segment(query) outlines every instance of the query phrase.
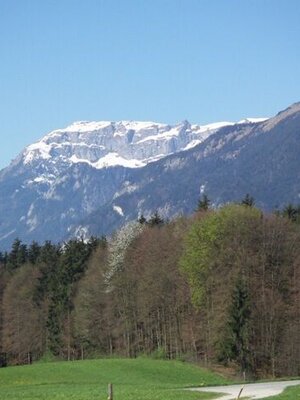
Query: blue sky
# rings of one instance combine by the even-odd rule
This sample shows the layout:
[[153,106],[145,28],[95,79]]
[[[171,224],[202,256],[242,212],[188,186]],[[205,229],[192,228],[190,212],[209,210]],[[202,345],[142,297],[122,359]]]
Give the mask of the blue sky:
[[195,123],[206,123],[224,120],[237,120],[247,117],[261,117],[273,115],[294,102],[300,100],[300,0],[290,0],[95,0],[0,0],[0,111],[1,115],[0,168],[6,166],[23,148],[53,129],[65,126],[76,120],[112,120],[131,119],[175,123],[185,119]]

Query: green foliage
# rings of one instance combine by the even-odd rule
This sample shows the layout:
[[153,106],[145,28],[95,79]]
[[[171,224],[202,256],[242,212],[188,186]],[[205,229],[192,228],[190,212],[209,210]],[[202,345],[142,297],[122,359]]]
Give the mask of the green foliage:
[[187,235],[184,252],[180,264],[183,271],[187,274],[191,287],[194,304],[199,307],[203,304],[208,290],[211,273],[216,267],[221,252],[226,246],[232,233],[239,231],[239,235],[246,234],[249,229],[248,221],[260,219],[261,215],[260,211],[254,208],[247,208],[237,205],[228,205],[217,211],[200,218],[193,223]]
[[12,245],[12,249],[7,258],[7,266],[8,270],[12,271],[16,269],[26,262],[27,258],[27,246],[23,244],[22,243],[19,239],[15,239],[15,240]]
[[56,291],[57,287],[59,284],[59,263],[61,252],[59,247],[53,244],[48,240],[40,250],[38,259],[40,272],[38,280],[38,284],[35,291],[35,299],[38,304],[46,298],[47,296]]
[[86,263],[90,255],[91,251],[93,247],[88,246],[81,240],[71,240],[65,244],[62,254],[60,262],[61,262],[61,278],[65,285],[70,285],[75,282],[78,281],[84,272],[86,267]]
[[49,350],[55,355],[60,355],[62,348],[62,337],[64,317],[72,311],[73,305],[72,301],[73,297],[72,293],[74,285],[82,276],[86,268],[88,259],[94,246],[87,245],[81,240],[71,240],[65,244],[65,245],[60,256],[53,282],[50,282],[51,286],[53,285],[53,290],[50,291],[50,300],[47,323],[47,327],[49,331]]
[[41,247],[37,242],[33,241],[29,247],[28,250],[28,261],[32,264],[36,264],[38,260],[41,251]]
[[47,350],[37,362],[38,364],[42,364],[46,363],[55,362],[59,361],[55,355],[49,350]]
[[203,194],[201,198],[199,199],[198,204],[196,210],[197,211],[208,211],[210,207],[211,203],[211,201],[206,194]]
[[197,220],[191,227],[188,233],[186,240],[185,250],[180,263],[183,271],[187,274],[190,284],[192,292],[192,296],[194,304],[199,307],[203,302],[206,290],[206,282],[208,278],[209,271],[212,267],[211,262],[211,256],[214,249],[214,245],[219,234],[218,227],[218,215],[214,213],[210,215],[205,219]]
[[242,370],[251,370],[249,353],[248,330],[248,320],[250,315],[249,302],[246,285],[243,277],[248,275],[248,264],[256,252],[257,242],[252,240],[253,234],[257,234],[256,228],[261,222],[261,212],[253,207],[247,207],[240,205],[230,205],[208,214],[204,214],[194,221],[187,235],[184,251],[181,261],[181,267],[187,276],[192,292],[192,302],[203,314],[208,337],[209,352],[214,353],[215,357],[224,361],[235,360]]
[[233,290],[231,302],[229,309],[228,321],[225,328],[226,333],[221,343],[220,361],[229,361],[233,360],[236,361],[241,368],[241,372],[252,371],[251,356],[249,346],[249,321],[251,313],[249,293],[244,280],[239,276]]
[[164,348],[161,347],[155,350],[151,353],[151,358],[155,359],[156,360],[166,360],[168,358],[166,352]]

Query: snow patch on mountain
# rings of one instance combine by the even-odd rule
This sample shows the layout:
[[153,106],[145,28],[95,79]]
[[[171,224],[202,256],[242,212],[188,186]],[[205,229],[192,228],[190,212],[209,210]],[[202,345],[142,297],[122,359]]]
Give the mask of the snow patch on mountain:
[[206,189],[206,184],[201,184],[200,187],[200,194],[204,194]]
[[113,210],[121,216],[125,216],[124,215],[123,211],[121,207],[116,205],[113,205]]
[[4,235],[0,237],[0,240],[3,240],[14,234],[16,231],[16,229],[14,229],[10,231],[9,232],[4,234]]
[[93,167],[93,168],[100,169],[107,167],[117,166],[121,166],[129,168],[137,168],[147,165],[141,161],[133,159],[129,160],[127,160],[116,153],[109,153],[95,162],[92,162],[88,160],[84,159],[80,159],[75,155],[74,155],[69,159],[73,163],[86,163]]
[[200,126],[200,131],[201,133],[213,131],[220,129],[226,126],[230,126],[235,125],[235,122],[232,122],[225,121],[221,122],[211,123],[206,125]]
[[27,147],[25,154],[24,160],[24,164],[28,164],[32,162],[35,158],[46,159],[47,159],[51,158],[50,154],[51,146],[46,143],[43,140],[41,141],[33,144]]
[[71,125],[67,127],[62,129],[58,129],[50,133],[50,135],[52,134],[68,132],[79,132],[81,133],[90,132],[102,129],[107,127],[110,126],[111,122],[109,121],[98,121],[100,122],[92,121],[76,121],[71,124]]
[[202,142],[200,139],[196,139],[194,140],[193,140],[189,143],[183,148],[183,151],[188,150],[196,146]]
[[239,124],[252,123],[259,123],[267,121],[270,118],[246,118],[241,120],[237,123]]

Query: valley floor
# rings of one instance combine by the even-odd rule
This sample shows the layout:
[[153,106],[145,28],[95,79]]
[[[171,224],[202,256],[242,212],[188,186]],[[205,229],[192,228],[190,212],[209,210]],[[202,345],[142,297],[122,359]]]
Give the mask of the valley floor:
[[[105,359],[65,362],[41,362],[30,365],[4,368],[0,369],[0,400],[106,400],[108,383],[113,383],[114,393],[114,400],[202,400],[219,398],[223,400],[235,399],[242,386],[238,385],[225,386],[233,383],[221,375],[185,362],[156,360],[145,358],[136,359]],[[255,399],[278,394],[287,386],[294,385],[300,385],[300,380],[296,381],[263,383],[246,385],[242,396],[249,396],[256,395]],[[290,387],[279,396],[274,397],[274,400],[295,400],[300,399],[300,386]],[[227,396],[219,397],[217,393],[227,393]],[[195,388],[190,391],[186,388]],[[210,387],[204,389],[204,385]]]
[[136,359],[105,359],[69,362],[37,363],[27,366],[9,367],[0,369],[0,400],[106,400],[108,383],[113,383],[114,393],[114,400],[148,400],[209,399],[213,398],[213,394],[187,391],[182,388],[200,385],[225,384],[229,381],[222,376],[201,368],[183,362],[155,360],[144,358]]

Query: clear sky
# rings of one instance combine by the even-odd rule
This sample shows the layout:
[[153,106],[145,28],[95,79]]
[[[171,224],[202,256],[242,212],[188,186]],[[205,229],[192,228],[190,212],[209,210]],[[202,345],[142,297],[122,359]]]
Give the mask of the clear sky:
[[300,0],[0,0],[0,168],[6,166],[23,148],[53,129],[65,126],[76,120],[114,120],[131,119],[175,123],[185,119],[195,123],[203,123],[273,115],[300,98]]

